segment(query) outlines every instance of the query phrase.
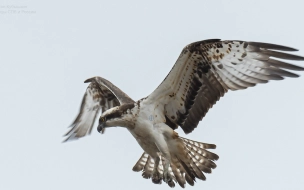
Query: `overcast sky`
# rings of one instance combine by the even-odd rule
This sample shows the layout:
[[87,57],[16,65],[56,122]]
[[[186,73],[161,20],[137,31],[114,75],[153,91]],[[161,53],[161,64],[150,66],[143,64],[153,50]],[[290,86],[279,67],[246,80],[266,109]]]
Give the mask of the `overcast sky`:
[[[83,81],[88,78],[98,75],[108,79],[136,100],[149,95],[167,75],[184,46],[192,42],[212,38],[231,39],[267,42],[285,45],[301,49],[295,54],[304,55],[303,1],[257,1],[245,2],[244,0],[216,1],[152,1],[89,1],[16,1],[0,0],[0,79],[1,104],[0,109],[1,119],[0,158],[0,189],[7,190],[27,189],[32,190],[51,190],[67,189],[79,190],[143,189],[150,190],[170,188],[165,184],[155,185],[149,180],[143,179],[140,173],[133,172],[132,168],[139,158],[143,151],[128,131],[122,128],[111,128],[103,135],[98,134],[95,127],[91,136],[69,143],[61,143],[63,135],[77,114],[83,94],[87,86]],[[297,190],[304,189],[303,171],[304,167],[303,139],[304,129],[304,76],[299,78],[273,82],[242,91],[228,93],[211,109],[195,131],[187,136],[179,129],[180,136],[203,142],[216,144],[217,148],[214,152],[221,156],[212,174],[207,174],[207,181],[198,180],[194,187],[187,185],[187,189],[225,190],[234,189],[246,190],[269,189],[283,190],[290,189]],[[304,62],[298,64],[304,66]]]

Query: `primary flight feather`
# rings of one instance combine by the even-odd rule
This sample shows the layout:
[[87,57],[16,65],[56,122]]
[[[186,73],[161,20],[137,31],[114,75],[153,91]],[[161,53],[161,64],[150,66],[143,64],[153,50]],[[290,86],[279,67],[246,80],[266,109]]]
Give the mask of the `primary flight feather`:
[[182,51],[175,64],[163,82],[148,96],[135,102],[126,94],[106,79],[99,77],[94,77],[85,81],[90,83],[83,98],[79,114],[71,125],[71,129],[67,132],[65,141],[77,139],[90,134],[96,117],[102,110],[99,120],[98,133],[109,127],[118,126],[127,128],[137,141],[144,151],[141,157],[132,169],[136,171],[142,171],[143,178],[152,178],[153,183],[159,184],[163,181],[173,188],[177,182],[183,188],[186,183],[193,185],[196,178],[206,180],[204,173],[210,173],[217,165],[213,162],[220,157],[206,149],[216,149],[215,145],[193,141],[179,136],[174,130],[180,126],[186,134],[191,133],[213,105],[230,90],[239,90],[254,86],[259,83],[266,83],[270,80],[282,80],[286,77],[298,77],[298,75],[289,71],[303,71],[304,68],[284,61],[289,60],[304,61],[304,57],[285,52],[296,51],[296,49],[284,46],[266,43],[239,41],[235,40],[229,41],[222,41],[218,39],[210,39],[189,44]]

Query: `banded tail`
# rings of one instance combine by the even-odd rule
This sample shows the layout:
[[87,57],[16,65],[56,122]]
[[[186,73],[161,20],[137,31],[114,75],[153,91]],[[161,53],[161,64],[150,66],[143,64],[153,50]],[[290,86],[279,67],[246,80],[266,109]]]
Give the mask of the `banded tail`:
[[[170,174],[173,180],[167,184],[171,187],[175,187],[175,183],[178,183],[184,189],[186,182],[190,185],[193,186],[196,178],[203,180],[206,180],[204,173],[211,173],[212,169],[216,169],[216,164],[212,161],[218,160],[219,156],[205,149],[215,149],[217,145],[198,142],[183,138],[179,137],[183,142],[185,155],[171,155],[171,163],[169,169]],[[137,172],[142,171],[142,177],[148,179],[152,177],[152,173],[154,166],[154,162],[153,158],[144,152],[133,168],[133,171]],[[158,166],[158,170],[162,177],[163,171],[163,167],[162,163],[164,158],[160,155],[161,160]]]

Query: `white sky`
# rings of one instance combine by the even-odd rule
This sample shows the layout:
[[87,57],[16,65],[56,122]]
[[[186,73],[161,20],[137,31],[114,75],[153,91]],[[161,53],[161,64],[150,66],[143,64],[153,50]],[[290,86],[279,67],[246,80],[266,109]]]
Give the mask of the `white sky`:
[[[0,190],[17,190],[21,189],[38,190],[71,189],[75,190],[128,189],[168,189],[167,184],[156,185],[131,170],[143,152],[135,140],[127,130],[122,128],[110,128],[103,137],[94,130],[92,135],[78,141],[62,144],[62,136],[78,112],[81,99],[87,85],[82,83],[85,79],[98,75],[111,81],[136,100],[146,96],[153,91],[169,72],[183,47],[189,43],[200,40],[213,38],[247,40],[281,44],[301,49],[295,54],[304,55],[303,1],[240,1],[233,0],[227,1],[154,1],[150,3],[142,1],[37,1],[12,1],[0,0],[0,7],[0,64],[1,122],[0,155]],[[194,187],[186,186],[187,189],[230,190],[272,189],[281,190],[290,189],[297,190],[304,189],[303,171],[304,167],[303,139],[304,127],[303,123],[304,111],[304,77],[296,79],[289,79],[255,87],[244,91],[230,92],[214,106],[192,134],[186,136],[180,129],[180,136],[203,142],[214,143],[219,147],[215,151],[220,157],[217,167],[212,174],[207,175],[207,181],[198,181]],[[11,5],[26,6],[22,8],[12,8]]]

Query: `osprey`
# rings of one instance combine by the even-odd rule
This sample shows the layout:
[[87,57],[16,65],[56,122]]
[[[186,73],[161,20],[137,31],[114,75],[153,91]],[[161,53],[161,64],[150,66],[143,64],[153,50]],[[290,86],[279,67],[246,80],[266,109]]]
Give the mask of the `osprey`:
[[239,41],[222,41],[218,39],[210,39],[189,44],[182,51],[175,64],[165,79],[150,95],[137,101],[133,100],[126,94],[106,79],[99,77],[94,77],[86,80],[85,83],[90,83],[83,98],[79,113],[66,135],[65,142],[83,137],[91,133],[95,120],[101,109],[102,113],[99,119],[98,132],[102,132],[107,128],[118,126],[127,128],[142,148],[144,152],[133,168],[133,171],[142,171],[143,178],[152,178],[153,183],[159,184],[163,181],[173,188],[177,182],[183,188],[186,183],[193,185],[196,178],[206,180],[204,173],[209,173],[217,166],[214,162],[220,157],[206,149],[215,149],[217,145],[198,142],[180,137],[175,131],[179,125],[186,134],[191,133],[209,110],[228,90],[239,90],[254,86],[259,83],[266,83],[270,80],[281,80],[285,77],[298,77],[298,75],[286,70],[303,71],[303,67],[290,64],[276,58],[288,60],[304,60],[304,57],[287,53],[285,51],[297,51],[296,49],[284,46],[266,43]]

